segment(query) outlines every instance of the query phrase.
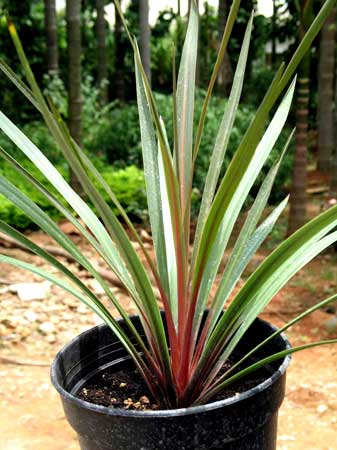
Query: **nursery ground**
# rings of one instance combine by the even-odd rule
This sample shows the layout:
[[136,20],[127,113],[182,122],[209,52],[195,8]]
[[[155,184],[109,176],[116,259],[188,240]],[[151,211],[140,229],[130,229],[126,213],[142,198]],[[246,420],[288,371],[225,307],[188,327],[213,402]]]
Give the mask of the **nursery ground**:
[[[75,450],[79,448],[74,434],[66,422],[58,396],[51,386],[49,379],[49,365],[58,349],[79,332],[97,323],[95,317],[76,301],[58,289],[25,272],[3,264],[0,269],[0,338],[0,447],[4,450]],[[294,355],[288,374],[286,398],[279,413],[278,450],[335,450],[337,439],[337,346],[317,348]],[[276,296],[262,317],[276,324],[281,325],[317,301],[337,291],[337,259],[335,254],[327,252],[300,272],[281,293]],[[316,340],[336,337],[335,315],[322,311],[318,311],[291,329],[288,334],[293,346]],[[44,267],[38,258],[21,250],[5,247],[3,253],[19,257]],[[129,312],[135,311],[125,295],[116,285],[111,287]],[[78,235],[71,236],[89,257],[103,270],[89,249],[80,241]],[[47,245],[51,243],[40,233],[35,232],[30,235],[34,240]],[[100,289],[93,280],[87,277],[87,283],[101,296]],[[253,262],[254,267],[261,261],[263,255],[257,255]],[[74,263],[67,263],[73,272],[80,272]],[[71,234],[72,230],[65,223],[65,231]]]

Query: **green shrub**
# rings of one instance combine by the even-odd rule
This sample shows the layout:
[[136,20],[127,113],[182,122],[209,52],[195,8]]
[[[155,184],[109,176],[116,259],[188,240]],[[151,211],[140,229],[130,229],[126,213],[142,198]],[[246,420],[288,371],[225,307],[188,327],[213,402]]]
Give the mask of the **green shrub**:
[[[131,218],[133,220],[143,220],[147,215],[147,205],[145,191],[144,172],[135,166],[129,166],[123,169],[117,169],[111,166],[103,165],[102,166],[101,174],[109,185],[123,207]],[[112,208],[117,215],[118,212],[105,192],[102,192],[103,196],[107,202]]]
[[[143,171],[133,166],[122,169],[116,169],[115,167],[103,165],[101,161],[97,161],[100,171],[102,175],[108,183],[122,205],[134,220],[142,220],[146,213],[145,189]],[[55,220],[60,220],[62,216],[38,191],[24,180],[17,176],[17,172],[10,166],[6,163],[2,162],[0,166],[0,175],[4,175],[46,212]],[[34,228],[34,224],[31,219],[23,213],[10,202],[2,196],[0,196],[0,219],[19,229]],[[36,178],[52,191],[57,198],[62,201],[60,197],[38,171],[30,162],[25,161],[22,165]],[[68,173],[66,167],[58,164],[57,168],[65,178],[68,178]],[[112,203],[108,200],[108,196],[104,194],[105,198],[113,209]]]

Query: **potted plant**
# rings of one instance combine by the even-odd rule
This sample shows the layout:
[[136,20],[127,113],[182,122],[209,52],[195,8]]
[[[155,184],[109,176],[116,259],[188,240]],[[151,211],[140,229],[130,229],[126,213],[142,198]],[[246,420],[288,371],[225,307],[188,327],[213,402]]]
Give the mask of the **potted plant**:
[[[241,1],[233,0],[220,48],[195,135],[193,137],[195,76],[197,53],[198,11],[193,0],[176,86],[174,81],[174,141],[172,150],[142,66],[137,44],[124,23],[134,50],[137,94],[148,205],[155,256],[154,262],[136,230],[107,184],[86,155],[74,142],[52,102],[46,102],[38,87],[13,25],[8,25],[30,87],[25,85],[2,60],[0,68],[40,111],[50,131],[98,214],[94,214],[83,198],[77,195],[38,148],[1,112],[0,128],[35,165],[67,202],[67,207],[4,150],[0,149],[1,156],[13,165],[19,175],[41,192],[80,232],[120,280],[137,307],[139,316],[129,317],[96,268],[44,212],[5,178],[0,177],[0,192],[28,215],[101,284],[112,306],[116,308],[122,319],[116,320],[106,305],[64,265],[14,228],[0,221],[0,229],[56,268],[62,277],[25,262],[2,255],[0,260],[31,271],[62,287],[92,309],[105,323],[78,336],[58,354],[52,366],[52,381],[61,396],[67,418],[76,431],[83,450],[142,449],[275,449],[277,411],[284,397],[285,373],[292,353],[318,345],[336,343],[336,339],[291,348],[282,332],[311,312],[337,299],[335,295],[317,304],[278,330],[257,317],[274,296],[298,270],[337,239],[337,205],[312,220],[280,244],[259,266],[227,305],[228,300],[247,264],[270,232],[287,203],[287,197],[260,223],[277,171],[291,139],[290,135],[283,151],[265,178],[231,251],[224,270],[220,264],[237,218],[258,175],[271,152],[286,121],[294,93],[296,68],[334,5],[334,0],[327,0],[288,65],[280,67],[223,177],[219,177],[241,93],[254,15],[248,22],[231,91],[217,135],[206,179],[194,239],[190,235],[190,216],[193,176],[210,97],[237,13]],[[125,229],[94,186],[93,179],[105,190],[117,208],[133,240],[137,243],[145,263],[135,249]],[[107,393],[109,407],[87,401],[89,392]],[[122,391],[129,384],[141,396],[123,399]],[[124,407],[115,408],[119,401],[118,394]],[[115,4],[123,19],[118,0]]]

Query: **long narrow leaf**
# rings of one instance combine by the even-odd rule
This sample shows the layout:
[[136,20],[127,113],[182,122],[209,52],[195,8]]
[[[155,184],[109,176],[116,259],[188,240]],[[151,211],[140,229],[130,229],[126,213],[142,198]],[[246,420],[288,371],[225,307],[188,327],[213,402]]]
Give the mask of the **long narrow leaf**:
[[221,391],[226,387],[236,381],[273,362],[284,358],[294,353],[319,346],[326,345],[337,344],[337,339],[332,339],[330,340],[325,340],[304,345],[284,350],[262,359],[237,373],[231,377],[227,379],[218,386],[200,398],[196,400],[195,404],[204,403]]
[[[236,70],[233,79],[233,85],[231,91],[221,122],[216,139],[209,166],[207,173],[198,219],[195,239],[194,254],[200,238],[200,234],[203,227],[212,202],[228,145],[229,140],[237,111],[242,90],[244,77],[248,54],[253,22],[253,15],[252,15],[247,26]],[[195,258],[195,253],[192,258],[192,262]]]
[[193,153],[193,160],[195,160],[197,156],[199,150],[201,139],[202,133],[204,126],[208,106],[214,86],[216,80],[221,67],[222,62],[226,51],[228,42],[236,19],[241,0],[234,0],[231,5],[231,6],[226,23],[216,61],[213,70],[203,105],[198,125],[195,143]]
[[337,301],[337,294],[336,294],[324,300],[323,300],[318,303],[297,316],[273,333],[268,337],[247,353],[218,379],[216,381],[213,386],[217,386],[224,380],[232,373],[255,353],[264,346],[271,341],[304,318],[316,311],[325,307],[333,302]]
[[[211,379],[234,349],[242,336],[256,317],[265,307],[273,297],[295,273],[326,248],[337,240],[337,231],[323,238],[319,239],[336,226],[337,222],[336,208],[332,208],[303,227],[286,241],[268,257],[264,261],[250,278],[237,295],[226,312],[218,323],[209,341],[202,359],[206,358],[210,351],[219,353],[220,349],[226,347],[218,361],[209,377]],[[276,266],[271,261],[275,261]],[[293,239],[297,242],[292,243]]]
[[[276,176],[284,155],[292,139],[294,130],[288,138],[280,157],[272,167],[266,177],[247,216],[244,224],[236,241],[223,274],[214,299],[212,303],[212,307],[202,334],[207,340],[223,308],[228,298],[240,276],[253,255],[260,246],[272,229],[282,211],[285,207],[288,199],[284,200],[270,215],[259,228],[255,231],[256,226],[266,205]],[[199,339],[199,348],[203,345],[204,339]],[[198,302],[198,310],[200,315],[201,310]],[[204,309],[205,303],[202,308]]]
[[[193,285],[194,291],[198,290],[199,299],[207,298],[213,283],[231,233],[242,206],[253,184],[261,169],[273,148],[287,118],[290,108],[295,86],[295,79],[276,112],[264,135],[255,151],[247,150],[246,158],[248,164],[241,165],[239,161],[233,159],[222,181],[206,222],[200,243],[200,250],[196,264],[196,272]],[[202,283],[198,287],[198,280]]]
[[228,299],[241,275],[253,256],[269,234],[273,228],[277,220],[284,210],[288,201],[288,196],[279,204],[265,220],[247,240],[243,252],[234,249],[223,274],[209,313],[206,323],[203,328],[202,335],[198,344],[198,351],[197,355],[200,355],[205,341],[207,341],[214,328],[214,327],[224,308]]
[[192,156],[193,134],[194,104],[196,70],[198,43],[198,24],[199,20],[197,7],[194,0],[191,3],[189,21],[183,48],[177,82],[176,102],[177,106],[177,154],[178,172],[180,191],[180,199],[183,211],[185,211],[189,194],[189,190],[192,182],[191,178],[192,174]]
[[[172,318],[177,330],[178,322],[178,304],[177,281],[177,266],[176,255],[174,245],[174,234],[167,190],[167,182],[165,178],[165,173],[160,149],[159,147],[158,152],[159,182],[162,208],[162,216],[163,228],[165,239],[165,246],[167,262],[167,267],[169,287],[170,309],[170,313],[172,314]],[[165,129],[163,124],[163,128]]]
[[57,170],[42,153],[14,124],[0,111],[0,128],[34,164],[47,179],[51,181],[54,187],[77,213],[91,230],[104,248],[113,264],[113,268],[116,274],[131,291],[134,291],[131,280],[125,268],[124,264],[115,248],[114,244],[102,224],[89,207],[72,189]]
[[148,105],[144,85],[136,65],[136,86],[141,136],[143,157],[143,164],[145,177],[149,215],[157,264],[163,287],[167,295],[169,295],[169,286],[167,262],[166,251],[164,227],[162,211],[162,202],[160,192],[158,186],[160,177],[159,173],[157,151],[158,153],[155,131],[153,125],[150,109]]

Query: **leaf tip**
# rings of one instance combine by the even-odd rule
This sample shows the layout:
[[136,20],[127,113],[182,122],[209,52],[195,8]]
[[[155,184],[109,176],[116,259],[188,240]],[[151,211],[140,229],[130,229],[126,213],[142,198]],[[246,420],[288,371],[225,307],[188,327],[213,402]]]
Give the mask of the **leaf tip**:
[[12,36],[17,35],[16,29],[14,24],[11,19],[10,16],[7,15],[6,17],[8,29],[10,33]]

